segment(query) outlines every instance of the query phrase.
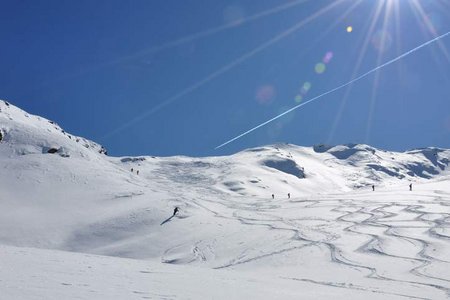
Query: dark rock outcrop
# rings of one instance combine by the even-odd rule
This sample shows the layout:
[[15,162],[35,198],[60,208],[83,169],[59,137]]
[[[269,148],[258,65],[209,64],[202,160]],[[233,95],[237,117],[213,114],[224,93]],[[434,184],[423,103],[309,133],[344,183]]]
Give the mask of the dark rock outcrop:
[[52,154],[59,152],[57,151],[59,150],[55,148],[51,148],[47,150],[47,153]]

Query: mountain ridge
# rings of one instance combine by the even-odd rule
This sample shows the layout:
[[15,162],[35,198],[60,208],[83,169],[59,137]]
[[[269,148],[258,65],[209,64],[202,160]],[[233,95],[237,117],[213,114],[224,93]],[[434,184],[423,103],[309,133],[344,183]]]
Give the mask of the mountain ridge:
[[[281,174],[280,180],[294,184],[296,179],[305,182],[316,179],[320,180],[321,175],[331,177],[336,175],[335,169],[340,169],[340,175],[347,179],[347,183],[338,187],[343,190],[368,186],[393,183],[398,184],[399,180],[414,181],[436,177],[447,173],[450,160],[450,150],[433,147],[414,149],[403,152],[381,150],[365,144],[317,145],[310,147],[298,146],[290,144],[276,144],[247,149],[228,156],[203,157],[173,156],[167,157],[145,156],[132,157],[128,156],[116,157],[106,157],[107,152],[105,148],[97,143],[68,133],[54,122],[28,113],[5,101],[0,101],[0,127],[2,138],[0,151],[9,156],[14,153],[18,155],[39,154],[55,154],[67,158],[73,156],[102,161],[106,164],[112,164],[121,168],[132,168],[134,164],[146,166],[153,170],[156,165],[165,165],[171,171],[166,175],[176,181],[181,181],[180,177],[171,176],[176,168],[190,170],[184,178],[191,176],[191,183],[195,183],[193,172],[209,169],[214,169],[223,176],[215,176],[217,181],[222,180],[229,191],[250,195],[259,195],[251,185],[263,181],[257,177],[249,179],[248,192],[244,193],[242,183],[226,179],[233,176],[233,170],[246,173],[250,178],[251,169],[257,167],[268,177]],[[314,193],[311,186],[307,192]],[[330,183],[328,187],[333,188],[334,183]],[[154,161],[159,163],[151,166]],[[222,166],[225,170],[218,170]]]
[[[253,295],[299,298],[306,294],[321,298],[349,299],[358,295],[366,299],[376,299],[413,297],[423,299],[447,299],[450,292],[448,285],[450,193],[448,182],[450,150],[430,148],[400,152],[385,151],[361,144],[305,147],[286,144],[269,145],[246,150],[227,156],[197,158],[184,156],[160,157],[153,156],[109,157],[99,144],[70,134],[52,122],[0,101],[0,247],[7,257],[7,271],[0,270],[0,288],[6,289],[11,297],[47,296],[57,290],[65,298],[91,298],[91,292],[84,282],[87,268],[91,278],[107,277],[109,283],[123,287],[118,295],[133,299],[144,294],[128,291],[130,277],[141,282],[139,289],[152,296],[170,291],[173,297],[185,298],[187,290],[195,298],[212,298],[226,283],[232,283],[232,295],[246,295],[250,287]],[[211,279],[211,290],[199,297],[204,281]],[[150,269],[159,270],[150,280],[162,283],[156,287],[148,284]],[[103,281],[95,281],[102,294],[107,293]],[[62,284],[50,284],[38,278],[49,278]],[[191,287],[184,287],[187,277],[194,279]],[[287,287],[286,293],[279,294],[279,285]],[[180,286],[175,292],[166,282]],[[270,289],[267,293],[256,292],[262,287]],[[24,277],[31,286],[24,287]],[[255,279],[265,281],[255,285]],[[235,294],[237,280],[240,284]]]
[[[202,200],[210,204],[213,198],[217,205],[229,205],[235,201],[249,203],[286,199],[288,194],[294,199],[315,197],[322,195],[369,191],[374,184],[377,190],[406,187],[411,183],[420,183],[447,178],[450,159],[450,150],[434,148],[397,152],[381,150],[362,144],[305,147],[288,144],[277,144],[247,149],[229,156],[222,156],[198,158],[183,156],[159,157],[154,156],[124,157],[108,157],[103,146],[89,140],[66,132],[54,122],[28,113],[4,101],[0,101],[0,129],[3,133],[0,143],[0,195],[3,199],[4,211],[2,226],[10,229],[0,232],[0,242],[17,246],[34,246],[141,258],[157,256],[155,251],[146,249],[137,250],[141,242],[129,241],[122,245],[115,245],[117,239],[128,239],[128,233],[138,234],[144,228],[158,226],[177,205],[181,208],[186,218],[193,219],[210,214]],[[162,244],[167,244],[166,237],[158,236]],[[22,232],[26,232],[24,238],[18,239]],[[109,223],[114,229],[107,229]],[[8,214],[8,208],[14,212]],[[106,238],[94,238],[99,235]]]

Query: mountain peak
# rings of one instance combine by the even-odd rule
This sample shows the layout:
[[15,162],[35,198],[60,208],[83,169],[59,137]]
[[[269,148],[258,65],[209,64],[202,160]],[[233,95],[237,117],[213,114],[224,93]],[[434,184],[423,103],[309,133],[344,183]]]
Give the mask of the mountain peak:
[[76,136],[68,133],[64,130],[55,122],[39,116],[32,115],[4,100],[0,100],[0,130],[1,138],[0,142],[9,145],[8,149],[13,153],[20,155],[35,154],[44,154],[48,153],[53,154],[59,154],[60,156],[67,157],[74,155],[88,156],[97,153],[106,154],[107,152],[103,146],[82,137]]

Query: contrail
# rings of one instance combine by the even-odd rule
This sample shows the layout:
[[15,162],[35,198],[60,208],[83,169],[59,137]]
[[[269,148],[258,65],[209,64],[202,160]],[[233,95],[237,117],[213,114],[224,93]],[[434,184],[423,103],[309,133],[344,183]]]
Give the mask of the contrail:
[[241,56],[228,64],[211,73],[207,76],[190,86],[165,100],[154,107],[144,112],[106,134],[101,139],[106,139],[135,124],[146,118],[177,100],[189,94],[225,73],[248,60],[255,55],[263,51],[278,42],[284,39],[304,26],[323,14],[329,11],[333,8],[341,4],[344,0],[339,0],[321,9],[314,14],[297,23],[293,26],[275,36],[269,40],[261,44],[257,47]]
[[237,23],[230,23],[215,27],[180,38],[173,41],[168,42],[164,44],[146,49],[128,56],[123,57],[111,63],[115,63],[134,58],[139,57],[151,53],[163,50],[177,46],[202,38],[218,33],[231,28],[235,28],[240,26],[286,10],[304,3],[311,0],[297,0],[295,1],[289,2],[273,8],[266,10],[244,18]]
[[257,13],[243,18],[237,23],[229,23],[217,26],[201,31],[155,46],[144,49],[137,52],[89,67],[74,73],[61,76],[56,80],[41,82],[37,87],[45,86],[66,80],[68,80],[93,72],[100,70],[106,67],[112,66],[123,63],[165,50],[191,42],[199,39],[206,38],[215,34],[225,31],[229,29],[236,28],[287,10],[293,8],[311,0],[295,0]]
[[350,81],[335,88],[321,94],[305,102],[295,106],[288,110],[258,125],[235,137],[216,147],[215,146],[215,150],[219,149],[244,136],[272,122],[293,111],[299,108],[323,97],[334,92],[339,90],[355,82],[360,80],[377,71],[407,56],[421,49],[450,35],[450,31],[437,37],[422,44],[383,64],[382,64]]

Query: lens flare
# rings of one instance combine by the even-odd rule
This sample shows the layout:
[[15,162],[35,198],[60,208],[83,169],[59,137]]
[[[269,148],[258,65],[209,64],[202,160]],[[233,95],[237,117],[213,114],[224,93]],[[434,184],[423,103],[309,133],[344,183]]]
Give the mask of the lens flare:
[[326,65],[323,63],[319,63],[317,64],[316,64],[315,68],[315,72],[318,74],[323,74],[326,70]]
[[302,94],[305,94],[311,89],[312,85],[310,82],[305,82],[302,87],[301,90]]
[[356,82],[376,72],[381,69],[398,61],[420,50],[421,49],[439,41],[449,36],[450,36],[450,31],[449,31],[412,49],[378,66],[355,78],[349,81],[323,93],[315,97],[297,105],[287,110],[264,122],[254,127],[215,147],[216,150],[225,146],[237,140],[262,127],[290,113],[295,110],[335,92]]
[[272,85],[263,85],[256,90],[255,97],[258,103],[263,105],[270,104],[274,99],[276,95],[276,90],[274,86]]
[[304,98],[300,95],[297,95],[295,98],[295,102],[297,103],[301,103],[303,99]]
[[330,63],[334,55],[333,52],[330,51],[326,53],[322,61],[322,62],[326,64]]
[[151,115],[170,105],[174,102],[183,97],[202,87],[223,74],[240,65],[249,59],[280,41],[290,36],[294,33],[298,31],[307,24],[315,20],[326,13],[330,11],[344,2],[344,0],[338,0],[322,8],[306,18],[295,24],[291,27],[273,37],[267,41],[262,43],[251,51],[247,52],[228,64],[218,69],[202,79],[153,107],[119,126],[103,136],[102,139],[106,139],[109,138],[147,118]]

